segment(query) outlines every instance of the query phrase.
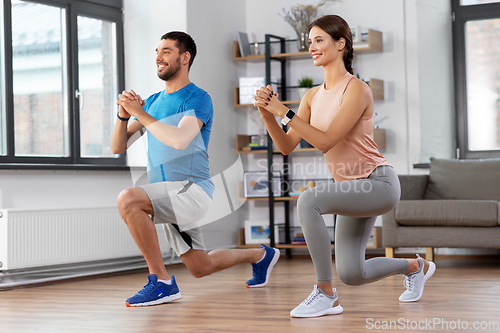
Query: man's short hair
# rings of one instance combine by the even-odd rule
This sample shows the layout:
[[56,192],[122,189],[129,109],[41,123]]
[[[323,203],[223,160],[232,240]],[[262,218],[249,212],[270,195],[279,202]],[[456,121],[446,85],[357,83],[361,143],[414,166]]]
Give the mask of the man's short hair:
[[179,50],[180,54],[187,52],[189,52],[191,57],[190,58],[189,67],[190,69],[193,62],[197,52],[195,41],[193,39],[190,35],[184,32],[178,31],[172,31],[165,34],[161,37],[161,40],[165,40],[167,39],[176,41],[176,46]]

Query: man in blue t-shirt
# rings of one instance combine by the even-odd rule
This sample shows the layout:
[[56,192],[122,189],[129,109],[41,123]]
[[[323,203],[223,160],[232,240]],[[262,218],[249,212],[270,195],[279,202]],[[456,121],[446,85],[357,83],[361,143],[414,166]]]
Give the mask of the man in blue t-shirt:
[[[204,217],[212,202],[214,186],[210,176],[207,150],[212,126],[213,107],[210,95],[189,81],[189,71],[196,54],[196,45],[192,37],[183,32],[173,31],[162,36],[161,42],[156,51],[157,74],[166,84],[166,89],[149,97],[145,101],[132,90],[123,92],[119,95],[117,121],[112,133],[111,147],[114,154],[123,154],[132,142],[147,130],[148,140],[148,176],[150,184],[124,190],[118,197],[118,208],[134,239],[145,258],[149,269],[148,284],[134,296],[126,300],[126,306],[145,306],[171,302],[181,298],[174,276],[167,273],[162,257],[154,224],[164,223],[167,240],[194,277],[202,277],[240,263],[253,263],[253,278],[246,282],[247,287],[262,287],[268,283],[269,275],[279,256],[279,250],[264,246],[260,248],[243,250],[229,249],[214,250],[207,254],[200,229],[196,223]],[[127,124],[132,116],[134,121]]]

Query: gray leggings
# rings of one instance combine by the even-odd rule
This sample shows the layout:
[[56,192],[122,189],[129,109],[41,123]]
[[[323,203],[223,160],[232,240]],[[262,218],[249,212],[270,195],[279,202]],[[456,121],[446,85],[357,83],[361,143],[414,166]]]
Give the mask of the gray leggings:
[[332,281],[331,243],[327,228],[321,214],[338,214],[335,231],[335,260],[337,273],[341,281],[349,285],[360,285],[376,281],[391,275],[406,273],[408,266],[407,260],[381,257],[365,260],[365,250],[374,226],[377,216],[386,213],[395,207],[400,197],[400,185],[397,175],[391,166],[379,166],[367,178],[334,183],[309,189],[301,194],[298,200],[298,215],[304,235],[316,272],[317,283],[326,283]]

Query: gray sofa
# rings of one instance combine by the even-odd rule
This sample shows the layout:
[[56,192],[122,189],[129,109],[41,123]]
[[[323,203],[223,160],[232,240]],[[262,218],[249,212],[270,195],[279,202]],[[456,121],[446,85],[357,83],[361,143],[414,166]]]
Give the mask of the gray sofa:
[[426,260],[434,260],[434,248],[489,248],[500,249],[500,159],[468,160],[448,160],[431,158],[429,175],[407,175],[399,176],[401,184],[401,200],[393,210],[383,215],[383,245],[386,249],[386,257],[394,257],[394,248],[403,247],[426,247]]

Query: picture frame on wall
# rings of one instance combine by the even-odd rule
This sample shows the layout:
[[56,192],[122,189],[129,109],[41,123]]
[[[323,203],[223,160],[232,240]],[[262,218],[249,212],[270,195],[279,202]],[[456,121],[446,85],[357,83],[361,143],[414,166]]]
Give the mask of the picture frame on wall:
[[362,42],[361,29],[361,27],[359,26],[354,26],[350,27],[351,30],[353,43],[357,43]]
[[[269,221],[265,220],[245,220],[245,244],[270,244],[270,226]],[[276,224],[274,227],[275,243],[278,244],[279,242],[279,232],[278,227]]]
[[[244,175],[244,195],[246,198],[257,197],[269,197],[268,179],[268,172],[255,172],[247,171]],[[277,197],[281,196],[281,176],[280,172],[275,171],[273,174],[273,196]]]

